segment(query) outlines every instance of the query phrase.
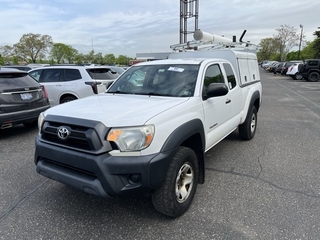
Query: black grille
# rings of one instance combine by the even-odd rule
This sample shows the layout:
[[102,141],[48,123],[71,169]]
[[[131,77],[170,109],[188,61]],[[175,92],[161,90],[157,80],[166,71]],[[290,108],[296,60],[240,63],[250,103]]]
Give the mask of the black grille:
[[70,170],[87,175],[92,177],[97,178],[97,177],[93,172],[78,168],[76,168],[76,167],[65,164],[48,159],[44,158],[42,158],[39,160],[46,162],[50,164],[53,164]]
[[[54,122],[45,122],[42,129],[42,139],[47,141],[68,147],[73,148],[92,151],[96,151],[102,148],[102,143],[97,132],[93,128],[74,125],[69,124],[65,124]],[[68,127],[71,132],[68,138],[65,140],[60,139],[57,134],[58,128],[62,126]]]

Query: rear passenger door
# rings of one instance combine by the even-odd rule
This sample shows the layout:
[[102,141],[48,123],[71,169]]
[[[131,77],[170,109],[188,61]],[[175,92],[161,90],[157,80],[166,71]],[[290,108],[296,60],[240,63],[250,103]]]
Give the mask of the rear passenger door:
[[59,99],[63,91],[64,87],[63,83],[60,82],[61,71],[63,71],[61,69],[53,68],[51,69],[43,69],[38,71],[42,71],[41,72],[39,80],[39,83],[44,85],[46,89],[48,94],[49,100],[51,106],[58,105],[59,103]]

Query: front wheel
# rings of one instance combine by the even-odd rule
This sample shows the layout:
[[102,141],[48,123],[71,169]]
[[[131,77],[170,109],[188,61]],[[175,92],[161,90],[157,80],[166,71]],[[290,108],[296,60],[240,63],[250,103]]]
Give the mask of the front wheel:
[[248,114],[244,123],[242,123],[239,127],[239,134],[242,139],[247,140],[251,140],[254,136],[256,131],[257,123],[257,110],[255,106],[252,106],[249,110]]
[[198,163],[197,157],[194,151],[189,148],[185,147],[179,147],[170,164],[163,184],[160,188],[155,191],[151,196],[153,204],[156,210],[160,212],[165,215],[172,217],[178,217],[185,213],[188,209],[191,204],[197,188],[199,174]]

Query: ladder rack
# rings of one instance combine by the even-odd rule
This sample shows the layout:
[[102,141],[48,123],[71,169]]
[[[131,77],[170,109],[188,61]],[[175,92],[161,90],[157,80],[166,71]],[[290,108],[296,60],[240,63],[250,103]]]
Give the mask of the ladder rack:
[[256,52],[257,51],[259,47],[258,45],[247,42],[223,42],[219,43],[212,41],[189,41],[186,43],[171,45],[170,48],[174,51],[184,52],[187,51],[209,51],[219,49],[229,49],[247,51],[252,51]]
[[184,52],[187,51],[210,51],[218,49],[231,49],[235,50],[244,51],[257,52],[259,46],[255,44],[248,42],[243,42],[242,39],[246,31],[245,29],[240,38],[240,42],[236,42],[236,37],[234,36],[233,40],[227,38],[212,34],[204,32],[199,29],[194,32],[194,40],[183,43],[172,45],[169,47],[174,51]]

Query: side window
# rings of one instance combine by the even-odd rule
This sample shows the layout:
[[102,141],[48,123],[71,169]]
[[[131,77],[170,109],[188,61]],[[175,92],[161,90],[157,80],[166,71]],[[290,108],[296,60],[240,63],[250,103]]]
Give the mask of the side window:
[[59,82],[60,74],[61,70],[59,69],[45,69],[43,75],[41,77],[40,82]]
[[65,78],[61,80],[64,81],[71,81],[81,79],[81,75],[78,69],[67,69],[63,70],[65,71]]
[[309,61],[309,66],[317,66],[318,65],[318,61]]
[[206,88],[212,83],[225,83],[223,76],[221,72],[221,70],[218,64],[214,64],[214,65],[208,67],[205,74],[204,83],[204,89],[208,89]]
[[229,89],[231,89],[235,87],[236,87],[236,83],[235,76],[230,64],[226,63],[223,63],[223,67],[224,66],[227,77]]
[[37,81],[39,82],[40,77],[42,72],[42,70],[36,70],[29,73],[29,75]]

